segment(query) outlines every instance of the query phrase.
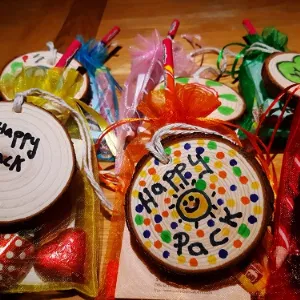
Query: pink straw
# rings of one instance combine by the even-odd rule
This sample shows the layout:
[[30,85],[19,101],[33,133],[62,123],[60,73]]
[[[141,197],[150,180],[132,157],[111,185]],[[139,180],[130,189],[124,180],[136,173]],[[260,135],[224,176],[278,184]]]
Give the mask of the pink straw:
[[56,67],[66,67],[72,59],[73,57],[80,48],[83,45],[76,39],[72,41],[72,42],[67,49],[63,55],[60,59],[55,66]]
[[174,19],[171,24],[170,28],[167,35],[168,35],[169,38],[174,39],[175,35],[176,35],[178,28],[180,24],[180,21],[178,19]]

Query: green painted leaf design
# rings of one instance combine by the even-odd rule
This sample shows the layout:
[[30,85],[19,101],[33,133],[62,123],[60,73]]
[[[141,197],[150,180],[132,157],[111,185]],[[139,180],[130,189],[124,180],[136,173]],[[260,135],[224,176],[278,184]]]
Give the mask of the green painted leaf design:
[[22,62],[13,62],[11,65],[11,69],[12,73],[15,73],[17,70],[22,68],[23,64]]
[[217,86],[222,86],[222,83],[216,81],[210,80],[208,80],[205,82],[206,86],[210,87]]
[[234,111],[234,109],[230,107],[226,106],[222,106],[218,107],[218,110],[220,114],[227,116],[231,115]]
[[177,79],[176,77],[176,82],[183,84],[187,84],[189,80],[189,78],[187,77],[178,77]]
[[282,75],[284,77],[290,81],[296,83],[300,83],[300,55],[298,55],[293,58],[293,61],[285,61],[277,63],[277,67],[279,71]]
[[235,97],[237,96],[233,94],[220,94],[219,97],[228,101],[235,102],[236,102],[239,100]]

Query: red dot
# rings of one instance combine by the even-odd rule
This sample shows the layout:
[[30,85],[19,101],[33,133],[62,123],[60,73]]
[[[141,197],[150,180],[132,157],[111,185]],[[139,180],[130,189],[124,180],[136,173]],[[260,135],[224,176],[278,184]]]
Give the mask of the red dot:
[[162,214],[163,217],[167,218],[169,215],[168,211],[163,211]]
[[147,183],[143,180],[142,179],[139,183],[140,186],[145,186],[146,184]]
[[152,175],[156,174],[156,172],[155,168],[150,168],[148,171],[149,174]]
[[218,193],[221,194],[225,194],[226,193],[226,189],[223,187],[219,187],[218,189]]
[[154,242],[154,246],[158,249],[160,249],[162,247],[162,243],[161,242],[157,240],[157,241]]
[[155,231],[159,233],[163,231],[161,230],[163,230],[161,225],[160,224],[156,224],[154,228],[155,228]]
[[190,266],[196,267],[197,265],[198,267],[198,262],[195,258],[191,258],[190,261]]
[[174,156],[179,157],[181,156],[181,151],[180,150],[176,150],[175,152],[174,150]]
[[171,199],[169,198],[165,198],[164,201],[166,204],[170,204],[171,203]]
[[210,188],[214,190],[216,187],[216,186],[213,182],[211,185],[210,183]]
[[248,180],[249,179],[245,176],[241,176],[240,178],[240,182],[243,184],[247,184]]
[[218,152],[216,155],[217,158],[219,159],[223,159],[224,157],[224,153],[222,152]]
[[144,224],[147,226],[149,226],[151,222],[152,221],[148,218],[144,219]]
[[250,199],[247,197],[243,196],[242,198],[241,196],[241,202],[245,205],[249,204],[250,203]]
[[199,230],[198,229],[196,233],[198,237],[203,237],[204,235],[204,231],[200,229]]
[[233,244],[235,248],[240,248],[242,246],[242,242],[239,240],[235,240]]
[[220,171],[219,174],[220,177],[224,179],[227,177],[227,173],[224,171]]

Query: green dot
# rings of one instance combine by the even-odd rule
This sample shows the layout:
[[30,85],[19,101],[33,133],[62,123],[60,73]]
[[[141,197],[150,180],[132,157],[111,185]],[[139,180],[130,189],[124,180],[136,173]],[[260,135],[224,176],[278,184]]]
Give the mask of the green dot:
[[233,94],[220,94],[219,97],[228,101],[232,102],[236,102],[239,100],[235,97],[237,96]]
[[210,80],[208,80],[205,82],[206,86],[210,87],[215,86],[222,86],[222,84],[216,81]]
[[203,159],[205,163],[209,163],[210,159],[208,156],[205,156]]
[[213,150],[217,149],[217,143],[214,141],[209,141],[207,145],[208,149]]
[[206,182],[203,180],[201,179],[197,181],[196,184],[196,189],[200,190],[201,191],[205,190],[206,186]]
[[189,82],[189,78],[187,77],[178,77],[180,78],[176,78],[176,82],[183,84],[187,84]]
[[240,234],[243,238],[247,238],[250,234],[250,230],[247,226],[247,225],[243,223],[239,226],[238,230],[238,234]]
[[234,111],[234,109],[230,107],[226,106],[220,106],[217,108],[220,114],[227,116],[231,115]]
[[142,215],[137,214],[135,218],[135,223],[138,225],[142,225],[144,221],[144,219]]
[[161,232],[161,238],[164,242],[169,243],[173,240],[172,239],[171,232],[169,230],[165,230]]
[[165,153],[168,155],[172,154],[171,153],[171,149],[172,148],[168,147],[164,149]]
[[239,177],[242,175],[242,172],[240,168],[238,167],[233,167],[232,170],[234,174],[235,175]]

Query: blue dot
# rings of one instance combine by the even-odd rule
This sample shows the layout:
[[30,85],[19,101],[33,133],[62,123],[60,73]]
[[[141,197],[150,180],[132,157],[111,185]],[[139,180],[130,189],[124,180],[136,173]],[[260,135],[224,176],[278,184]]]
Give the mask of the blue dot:
[[237,165],[237,161],[235,159],[231,159],[230,161],[230,165],[233,166]]
[[224,200],[222,199],[218,199],[217,202],[219,206],[220,204],[220,206],[224,204]]
[[154,219],[156,223],[160,223],[162,221],[162,217],[158,214],[156,215],[155,215]]
[[149,238],[151,236],[151,232],[149,230],[145,230],[143,233],[143,235],[145,238]]
[[184,175],[184,176],[186,179],[190,179],[192,176],[193,175],[189,172],[186,172]]
[[224,259],[228,256],[228,252],[224,249],[221,249],[219,252],[219,257],[223,259]]
[[179,226],[178,225],[176,222],[172,222],[171,224],[171,228],[174,229],[175,229]]
[[256,203],[259,199],[258,195],[254,194],[251,194],[250,196],[250,200],[255,203],[255,201]]
[[192,146],[188,143],[185,143],[184,148],[185,150],[189,150],[191,147]]
[[159,165],[159,160],[155,159],[154,162],[155,165]]
[[213,227],[215,224],[216,223],[212,220],[208,220],[207,224],[209,227]]
[[142,204],[138,204],[135,209],[137,211],[135,212],[141,213],[143,210],[143,205]]
[[169,257],[170,253],[168,251],[164,251],[163,253],[163,257],[167,259]]
[[257,218],[255,216],[251,215],[250,217],[249,215],[248,222],[251,224],[253,224],[257,222]]
[[196,153],[200,155],[204,152],[204,148],[202,147],[197,147],[196,149]]
[[236,191],[237,187],[236,185],[231,185],[230,188],[231,191]]

